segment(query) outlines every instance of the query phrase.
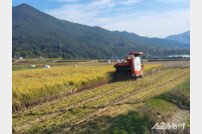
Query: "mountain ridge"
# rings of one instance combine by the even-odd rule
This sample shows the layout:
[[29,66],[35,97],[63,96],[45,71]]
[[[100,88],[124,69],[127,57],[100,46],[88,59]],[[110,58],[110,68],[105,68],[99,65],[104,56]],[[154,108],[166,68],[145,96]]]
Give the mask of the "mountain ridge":
[[185,44],[190,44],[190,31],[185,31],[187,32],[184,32],[180,34],[171,35],[165,38],[166,39],[177,41]]
[[[41,56],[48,57],[59,57],[59,44],[63,44],[62,45],[63,58],[105,58],[113,56],[120,56],[125,55],[132,51],[145,51],[145,44],[147,38],[150,44],[149,46],[151,54],[157,51],[168,51],[172,50],[176,52],[188,52],[188,47],[184,47],[184,44],[174,41],[167,40],[156,38],[150,38],[142,37],[136,34],[125,32],[110,31],[98,26],[88,26],[59,19],[56,18],[48,14],[44,13],[29,5],[25,4],[23,4],[16,6],[12,7],[13,27],[12,25],[13,33],[12,39],[13,41],[13,51],[12,56],[15,57],[23,56],[24,57],[37,57]],[[160,48],[156,51],[155,48]],[[165,41],[162,43],[160,42]]]

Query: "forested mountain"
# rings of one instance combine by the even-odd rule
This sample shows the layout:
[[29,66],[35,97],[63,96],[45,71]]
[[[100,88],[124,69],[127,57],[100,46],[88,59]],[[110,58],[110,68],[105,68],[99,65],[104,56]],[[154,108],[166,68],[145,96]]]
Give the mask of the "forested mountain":
[[132,33],[114,31],[110,31],[97,26],[95,27],[88,26],[70,22],[68,21],[58,19],[40,11],[26,4],[22,4],[12,8],[12,32],[13,30],[12,37],[13,44],[12,57],[20,57],[18,56],[26,57],[37,57],[41,56],[46,57],[59,57],[60,45],[62,43],[62,53],[64,58],[107,58],[113,56],[122,56],[127,54],[133,51],[141,51],[145,52],[146,45],[145,44],[146,40],[148,39],[150,55],[167,55],[171,53],[176,54],[182,54],[189,53],[189,46],[185,45],[182,43],[165,39],[155,38],[149,38],[142,37]]
[[[120,33],[124,34],[123,35],[128,37],[135,41],[143,41],[143,42],[147,41],[150,46],[150,47],[155,49],[159,47],[161,47],[158,49],[162,49],[165,48],[166,45],[166,48],[177,49],[184,49],[189,48],[189,44],[186,44],[185,42],[185,44],[178,41],[173,41],[168,39],[156,38],[152,38],[142,37],[138,35],[133,33],[129,33],[125,31],[123,32],[119,32]],[[115,31],[117,32],[119,31]]]
[[167,37],[165,38],[171,40],[172,40],[180,42],[184,44],[190,44],[190,31],[187,31],[181,34],[171,35]]

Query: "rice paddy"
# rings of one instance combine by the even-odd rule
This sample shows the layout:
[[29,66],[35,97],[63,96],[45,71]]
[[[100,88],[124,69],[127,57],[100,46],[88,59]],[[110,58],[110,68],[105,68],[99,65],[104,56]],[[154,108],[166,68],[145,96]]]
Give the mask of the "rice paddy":
[[[85,66],[71,67],[67,66],[61,67],[55,67],[48,69],[34,69],[17,71],[13,71],[12,76],[13,76],[12,81],[12,101],[13,111],[18,111],[24,108],[27,108],[33,105],[35,105],[67,95],[71,94],[78,91],[91,87],[95,87],[96,85],[100,85],[104,83],[108,83],[112,78],[111,76],[115,69],[110,63],[110,65],[90,66]],[[151,65],[144,65],[144,74],[153,73],[161,68],[163,66],[160,64],[155,64]]]

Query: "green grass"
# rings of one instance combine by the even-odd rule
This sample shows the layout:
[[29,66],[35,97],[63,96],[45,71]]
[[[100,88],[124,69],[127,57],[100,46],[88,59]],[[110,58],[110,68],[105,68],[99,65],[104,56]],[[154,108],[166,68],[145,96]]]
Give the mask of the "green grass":
[[[165,93],[151,99],[145,102],[142,108],[140,108],[139,112],[147,114],[150,120],[154,120],[149,122],[151,122],[150,126],[152,126],[157,122],[167,122],[167,121],[170,117],[170,116],[174,115],[177,111],[185,109],[190,109],[190,78],[189,78],[186,80],[181,84],[177,86],[171,90]],[[186,117],[189,119],[184,119],[180,121],[186,123],[186,127],[184,131],[182,132],[187,133],[189,133],[190,125],[190,117]],[[156,114],[157,112],[161,117],[160,119]]]
[[157,98],[165,100],[175,104],[176,105],[181,108],[184,108],[189,109],[190,107],[190,78],[188,79],[182,84],[173,89],[173,90],[161,95],[156,97]]
[[141,113],[134,112],[130,112],[125,115],[121,115],[113,119],[112,120],[112,126],[107,130],[102,133],[111,134],[134,134],[134,133],[138,134],[142,134],[146,133],[147,129],[147,125],[148,126],[150,122],[149,118],[145,115],[139,114]]
[[172,111],[177,107],[175,105],[165,100],[159,99],[151,99],[145,102],[145,104],[146,107],[149,107],[157,111],[162,112]]
[[32,69],[39,69],[44,67],[33,67],[35,68],[29,67],[12,67],[12,71],[18,71]]

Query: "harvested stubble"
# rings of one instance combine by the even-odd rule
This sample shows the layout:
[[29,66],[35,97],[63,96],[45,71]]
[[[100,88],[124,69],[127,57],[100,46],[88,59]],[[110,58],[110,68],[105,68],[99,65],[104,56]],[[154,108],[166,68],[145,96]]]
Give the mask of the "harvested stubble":
[[134,110],[137,106],[142,105],[145,100],[157,96],[170,90],[181,83],[189,77],[189,69],[181,69],[178,68],[174,69],[170,69],[164,70],[152,75],[146,76],[144,79],[140,79],[136,81],[132,80],[126,81],[122,81],[108,84],[89,90],[85,90],[66,97],[61,100],[54,102],[49,102],[48,104],[37,107],[31,109],[17,114],[13,114],[13,128],[16,133],[49,133],[53,132],[60,133],[71,133],[75,131],[77,133],[82,131],[86,127],[82,127],[82,122],[86,122],[89,120],[103,116],[109,116],[111,117],[126,113],[131,110]]
[[[12,82],[13,86],[12,95],[12,104],[13,112],[18,111],[21,109],[30,107],[30,106],[39,104],[52,99],[71,94],[82,89],[92,87],[106,83],[110,81],[111,77],[110,73],[115,71],[115,68],[111,65],[107,65],[103,66],[91,66],[69,67],[57,67],[49,69],[24,70],[22,71],[13,71],[13,78]],[[144,65],[144,73],[146,74],[151,73],[159,69],[163,66],[160,64],[156,64],[152,65]]]

